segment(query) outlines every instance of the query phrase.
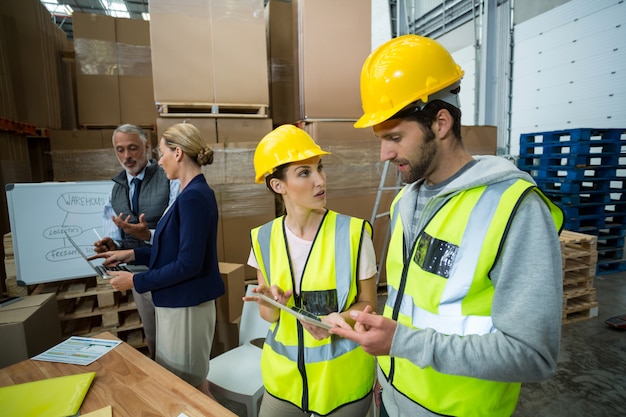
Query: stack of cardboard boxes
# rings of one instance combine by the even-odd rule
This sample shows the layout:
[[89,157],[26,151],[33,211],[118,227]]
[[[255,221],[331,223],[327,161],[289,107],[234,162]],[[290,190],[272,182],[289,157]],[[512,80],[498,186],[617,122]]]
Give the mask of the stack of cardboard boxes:
[[[50,142],[55,181],[108,180],[120,170],[111,145],[112,129],[121,123],[134,123],[149,129],[152,146],[156,147],[159,135],[172,124],[185,121],[198,126],[215,151],[214,164],[202,167],[207,181],[216,192],[220,213],[218,252],[221,263],[239,265],[226,279],[234,279],[234,291],[228,282],[231,305],[218,316],[226,324],[228,337],[220,349],[233,345],[235,314],[241,310],[242,281],[256,281],[256,271],[247,266],[250,229],[271,220],[275,215],[274,197],[263,186],[254,183],[253,154],[257,142],[276,126],[289,123],[302,127],[325,149],[333,153],[324,160],[328,179],[328,208],[365,219],[371,217],[383,166],[379,159],[379,143],[368,129],[354,129],[352,125],[361,114],[359,87],[360,69],[372,48],[370,31],[371,9],[359,0],[294,0],[286,2],[281,0],[236,2],[231,0],[150,0],[150,22],[80,14],[74,14],[76,107],[78,123],[73,126],[51,125]],[[465,128],[463,135],[472,153],[496,154],[495,128]],[[387,225],[386,218],[374,224],[374,240],[377,256],[381,256]],[[388,207],[393,195],[387,194],[380,200],[380,207]],[[471,143],[472,133],[478,131],[475,137],[486,142]]]

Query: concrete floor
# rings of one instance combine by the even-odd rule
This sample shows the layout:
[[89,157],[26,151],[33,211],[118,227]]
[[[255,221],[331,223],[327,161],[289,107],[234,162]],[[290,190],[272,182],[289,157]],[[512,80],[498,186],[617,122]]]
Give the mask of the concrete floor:
[[[558,369],[555,376],[545,382],[523,384],[518,405],[513,417],[617,417],[626,415],[626,344],[626,330],[618,330],[607,326],[603,321],[608,318],[626,313],[626,272],[616,274],[597,276],[594,285],[596,289],[599,308],[597,317],[564,325],[562,332],[561,348]],[[217,397],[219,402],[241,417],[246,417],[245,407],[241,404]],[[384,303],[384,296],[379,296],[379,304]]]
[[626,313],[626,273],[596,276],[594,284],[597,294],[599,309],[598,317],[569,324],[563,326],[559,361],[556,375],[543,383],[523,384],[518,406],[513,417],[617,417],[626,415],[626,330],[620,330],[609,327],[603,322],[608,318]]

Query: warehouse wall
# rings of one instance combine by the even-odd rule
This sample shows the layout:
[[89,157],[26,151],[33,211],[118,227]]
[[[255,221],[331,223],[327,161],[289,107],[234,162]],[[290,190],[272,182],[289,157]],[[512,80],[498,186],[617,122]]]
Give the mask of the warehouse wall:
[[515,38],[513,100],[511,127],[511,148],[513,154],[519,154],[519,134],[578,128],[626,128],[626,115],[623,110],[626,102],[626,74],[623,70],[626,66],[626,26],[626,4],[620,0],[589,2],[582,0],[574,0],[515,26]]
[[[626,63],[624,30],[626,21],[626,5],[621,0],[606,0],[590,2],[584,0],[554,1],[529,0],[515,2],[511,16],[510,1],[502,3],[497,9],[495,35],[491,38],[496,44],[496,57],[486,65],[495,65],[494,96],[488,106],[495,111],[498,130],[498,150],[500,154],[519,155],[519,134],[524,133],[581,127],[608,128],[626,126],[626,114],[617,111],[622,108],[626,94],[626,75],[620,70]],[[462,82],[461,102],[463,113],[463,124],[477,124],[478,116],[476,108],[479,74],[475,37],[480,35],[479,27],[475,30],[473,21],[464,25],[438,39],[447,48],[465,71],[465,76]],[[512,18],[515,23],[512,50],[508,38],[508,25]]]

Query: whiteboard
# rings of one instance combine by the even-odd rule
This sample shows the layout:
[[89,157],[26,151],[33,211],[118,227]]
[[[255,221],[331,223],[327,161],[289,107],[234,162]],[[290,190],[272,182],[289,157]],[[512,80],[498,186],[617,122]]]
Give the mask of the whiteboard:
[[84,182],[59,182],[8,184],[6,188],[7,199],[18,285],[27,285],[93,276],[94,272],[64,237],[67,232],[88,255],[93,254],[93,243],[98,239],[94,229],[102,237],[103,210],[113,186],[113,181],[88,181]]

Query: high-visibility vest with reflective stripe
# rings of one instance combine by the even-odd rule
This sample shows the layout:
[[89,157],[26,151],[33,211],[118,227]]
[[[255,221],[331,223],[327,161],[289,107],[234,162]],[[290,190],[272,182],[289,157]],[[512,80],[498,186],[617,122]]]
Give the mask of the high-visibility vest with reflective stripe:
[[[305,411],[325,415],[345,404],[364,398],[372,390],[375,373],[375,359],[364,352],[358,343],[333,335],[320,341],[314,339],[293,316],[281,310],[279,320],[271,325],[263,350],[261,365],[264,384],[267,392],[275,397],[290,402]],[[261,272],[268,286],[277,285],[284,290],[294,290],[289,306],[295,305],[304,293],[311,291],[337,291],[338,312],[344,311],[355,302],[357,296],[358,264],[363,233],[371,233],[371,225],[363,220],[327,211],[312,245],[301,280],[300,297],[296,297],[285,231],[284,216],[251,231],[251,237],[253,250]]]
[[[511,218],[522,199],[528,192],[537,192],[549,206],[558,233],[563,223],[563,212],[551,202],[531,183],[518,179],[470,189],[453,196],[434,214],[416,240],[409,259],[406,263],[403,250],[404,232],[402,222],[395,207],[400,195],[394,201],[391,212],[392,232],[386,264],[388,298],[383,315],[413,328],[431,328],[440,333],[451,335],[484,335],[498,330],[493,327],[491,311],[494,288],[487,274],[494,264]],[[407,397],[432,412],[448,416],[510,416],[514,410],[518,399],[521,384],[490,381],[470,377],[443,374],[430,367],[421,368],[402,358],[380,356],[377,361],[389,382]]]

